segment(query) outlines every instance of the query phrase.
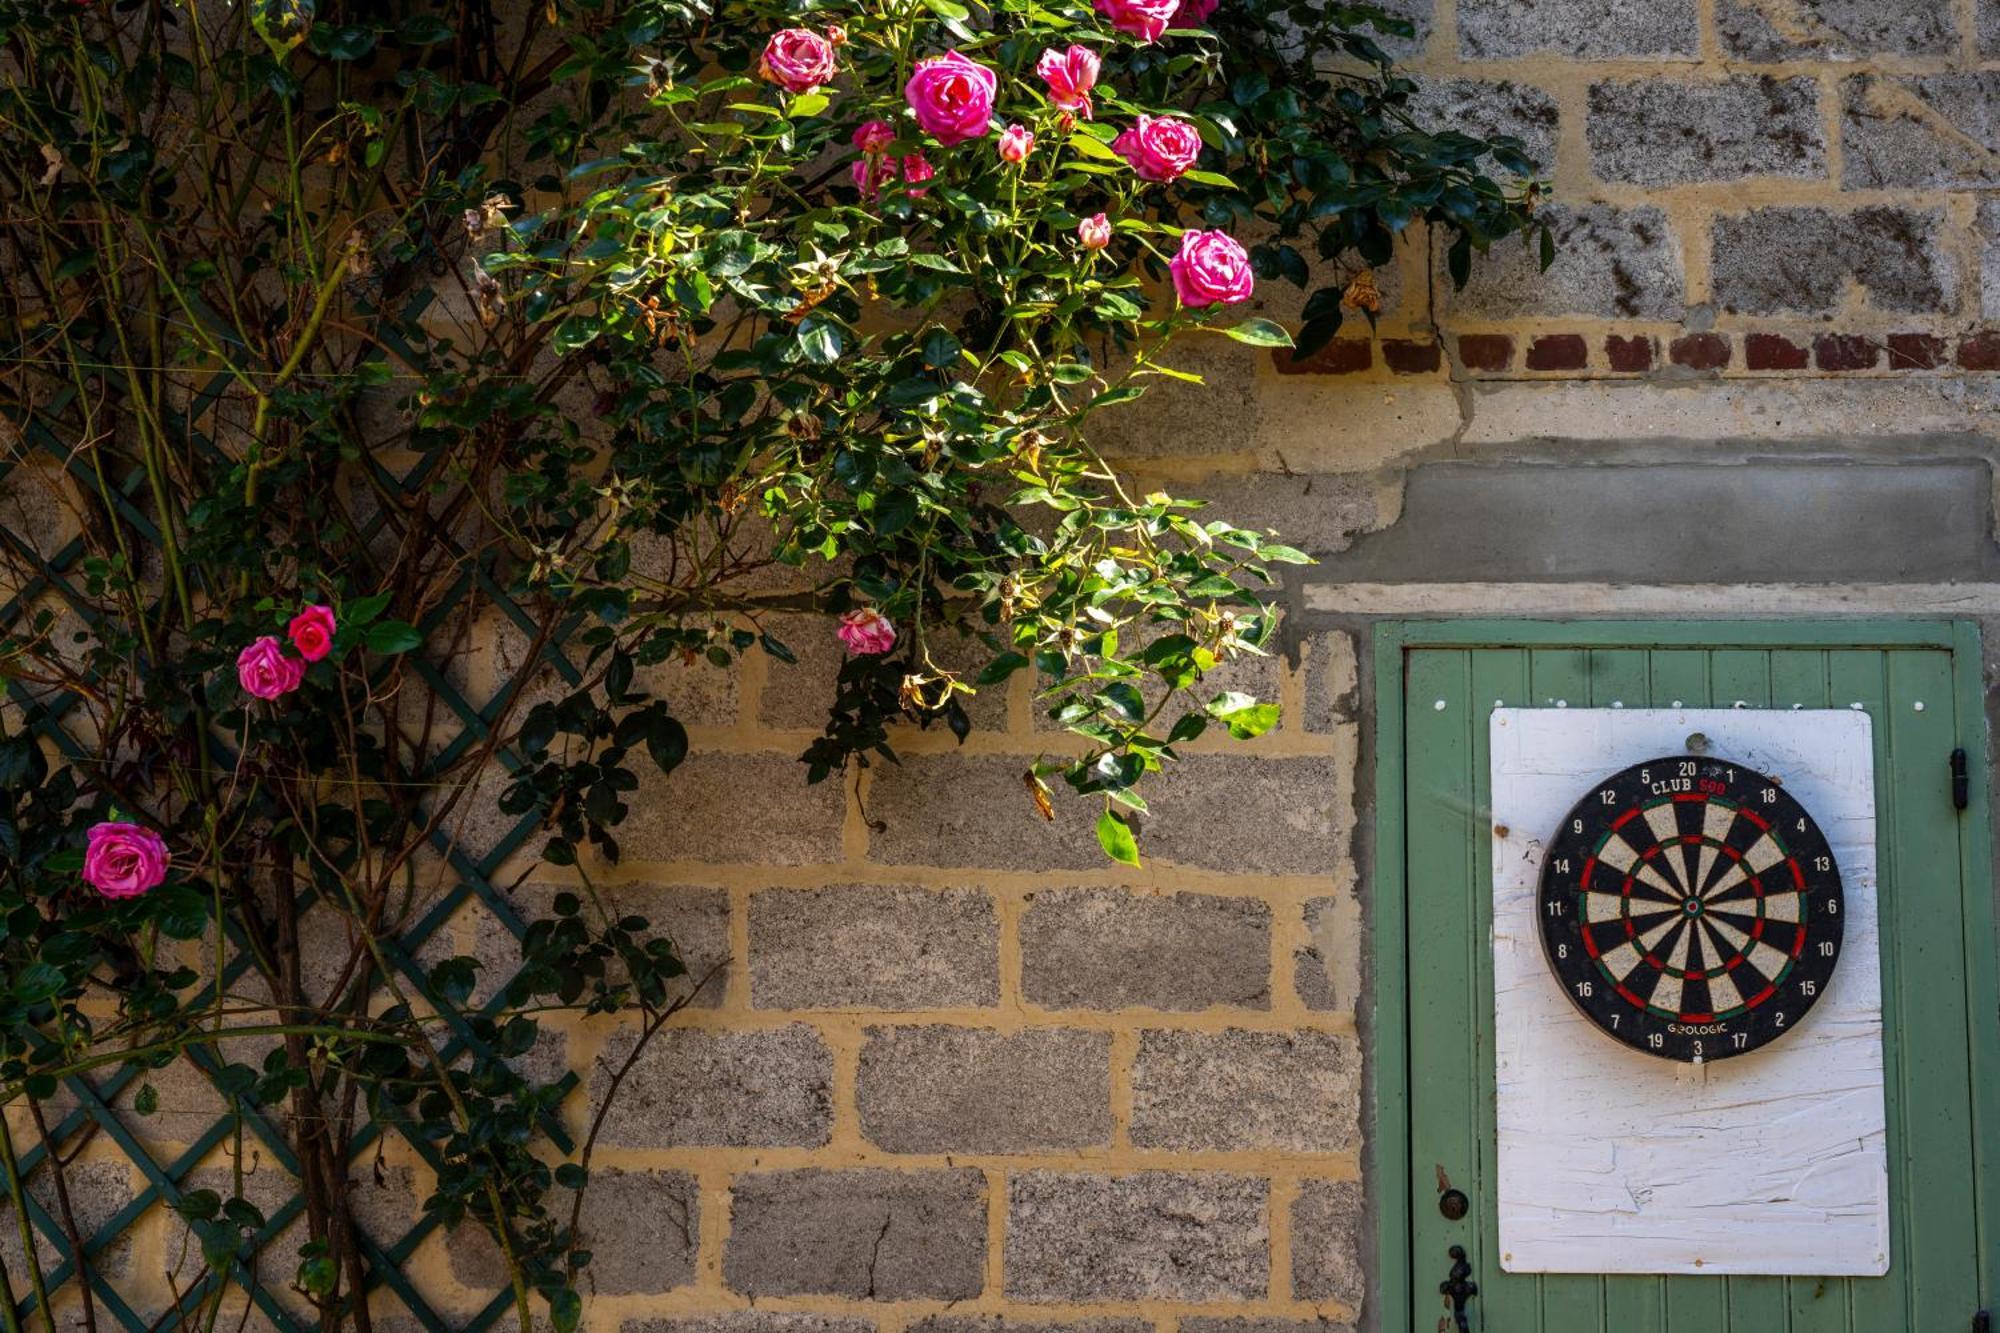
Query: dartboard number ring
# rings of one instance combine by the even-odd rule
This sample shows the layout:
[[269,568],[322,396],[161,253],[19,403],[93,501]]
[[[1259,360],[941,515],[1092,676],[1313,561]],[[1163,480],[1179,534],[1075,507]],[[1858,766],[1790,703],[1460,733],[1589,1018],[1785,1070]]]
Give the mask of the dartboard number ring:
[[1705,1062],[1746,1054],[1793,1031],[1827,989],[1841,952],[1845,908],[1836,859],[1815,820],[1778,780],[1743,766],[1696,756],[1674,755],[1634,765],[1600,782],[1581,797],[1550,842],[1542,867],[1537,913],[1550,972],[1574,1005],[1605,1033],[1640,1052],[1683,1062]]

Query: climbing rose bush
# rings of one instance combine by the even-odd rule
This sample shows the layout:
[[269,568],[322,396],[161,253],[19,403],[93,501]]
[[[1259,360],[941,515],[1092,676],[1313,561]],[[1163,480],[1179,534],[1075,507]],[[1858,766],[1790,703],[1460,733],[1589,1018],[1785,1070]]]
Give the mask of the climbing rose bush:
[[[1419,244],[1461,282],[1481,250],[1538,228],[1520,148],[1421,123],[1378,39],[1408,27],[1365,5],[1302,0],[543,0],[506,8],[399,0],[186,4],[0,3],[0,168],[10,219],[0,238],[0,486],[61,533],[38,560],[29,532],[0,543],[0,1109],[41,1108],[68,1079],[132,1074],[138,1115],[162,1066],[213,1083],[242,1142],[275,1133],[298,1169],[305,1243],[279,1263],[255,1202],[191,1189],[175,1204],[192,1237],[182,1322],[218,1327],[238,1282],[280,1282],[336,1329],[371,1283],[350,1208],[351,1146],[393,1131],[427,1160],[426,1218],[486,1229],[505,1263],[516,1324],[578,1328],[591,1245],[579,1222],[598,1127],[624,1076],[697,988],[669,939],[599,891],[632,811],[683,802],[693,735],[674,703],[754,654],[782,679],[804,634],[840,660],[802,783],[891,762],[908,726],[971,732],[970,697],[1024,676],[1053,741],[1020,775],[1019,837],[1080,798],[1105,855],[1138,864],[1148,792],[1190,745],[1268,731],[1278,706],[1206,683],[1220,662],[1274,649],[1270,592],[1300,551],[1178,495],[1133,490],[1095,447],[1097,423],[1167,382],[1200,388],[1191,343],[1244,343],[1230,376],[1288,344],[1307,356],[1377,301],[1370,271]],[[547,1127],[581,1122],[527,1056],[556,1011],[612,1016],[636,1035],[573,1143]],[[437,925],[482,912],[519,937],[518,959],[453,955]],[[505,891],[537,871],[568,886],[538,907]],[[54,1117],[0,1115],[0,1165],[19,1183],[8,1128]],[[0,1283],[43,1281],[31,1246]],[[1300,316],[1284,325],[1247,309],[1261,294]],[[49,1171],[75,1154],[40,1130]]]

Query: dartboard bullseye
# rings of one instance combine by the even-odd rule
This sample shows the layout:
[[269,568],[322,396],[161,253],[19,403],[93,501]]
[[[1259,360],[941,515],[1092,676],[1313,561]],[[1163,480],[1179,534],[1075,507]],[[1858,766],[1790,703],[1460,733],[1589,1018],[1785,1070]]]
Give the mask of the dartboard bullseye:
[[1844,911],[1839,873],[1830,846],[1811,816],[1779,781],[1734,764],[1684,755],[1655,759],[1621,771],[1584,793],[1550,843],[1542,868],[1538,908],[1549,969],[1572,1002],[1604,1032],[1641,1052],[1686,1062],[1712,1061],[1753,1051],[1795,1029],[1827,987],[1841,952]]

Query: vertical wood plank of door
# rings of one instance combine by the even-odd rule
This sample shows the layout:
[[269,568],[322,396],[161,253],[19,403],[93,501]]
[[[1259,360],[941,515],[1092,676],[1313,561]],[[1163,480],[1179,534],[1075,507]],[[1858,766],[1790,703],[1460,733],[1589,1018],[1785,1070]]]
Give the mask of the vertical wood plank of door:
[[[1542,1323],[1538,1326],[1556,1333],[1599,1333],[1604,1327],[1604,1278],[1590,1275],[1546,1275],[1541,1279]],[[1591,655],[1587,649],[1537,649],[1530,653],[1530,692],[1536,706],[1585,707],[1589,703]]]
[[1480,1027],[1473,1015],[1473,843],[1476,833],[1471,753],[1472,715],[1469,654],[1454,650],[1414,651],[1407,661],[1405,714],[1406,786],[1405,852],[1411,897],[1405,925],[1409,963],[1406,988],[1410,1049],[1417,1054],[1409,1069],[1411,1152],[1409,1180],[1414,1328],[1431,1330],[1440,1307],[1437,1285],[1448,1271],[1450,1245],[1474,1243],[1470,1221],[1448,1222],[1438,1208],[1437,1172],[1468,1179],[1478,1168],[1477,1119],[1472,1110],[1474,1040]]
[[[1649,653],[1650,705],[1657,708],[1710,706],[1710,654],[1702,650],[1672,649]],[[1671,1330],[1697,1330],[1701,1333],[1724,1333],[1728,1328],[1727,1286],[1720,1279],[1695,1276],[1671,1276],[1664,1279],[1668,1326]]]
[[[1604,1326],[1613,1333],[1667,1333],[1664,1281],[1657,1276],[1627,1275],[1604,1278]],[[1639,708],[1647,705],[1650,675],[1647,654],[1643,649],[1591,649],[1588,706],[1595,708]]]
[[[1473,1104],[1480,1157],[1474,1215],[1478,1220],[1478,1245],[1474,1252],[1480,1286],[1481,1327],[1496,1331],[1537,1327],[1540,1317],[1538,1279],[1531,1275],[1506,1275],[1500,1269],[1498,1211],[1497,1136],[1494,1057],[1492,1043],[1494,1000],[1492,965],[1492,854],[1495,839],[1489,826],[1478,834],[1474,894],[1476,907],[1472,937],[1476,979],[1468,1021],[1486,1038],[1478,1048],[1477,1062],[1468,1068],[1468,1083],[1476,1093]],[[1472,698],[1475,723],[1474,784],[1480,795],[1482,824],[1490,825],[1490,709],[1496,705],[1526,706],[1531,699],[1528,654],[1520,649],[1476,650],[1472,655]]]
[[[1770,653],[1764,650],[1716,650],[1710,658],[1711,706],[1761,708],[1770,704]],[[1783,1277],[1733,1276],[1727,1278],[1730,1328],[1748,1333],[1787,1333],[1789,1301]]]
[[1915,1330],[1967,1327],[1979,1288],[1972,1182],[1981,1146],[1973,1136],[1968,1056],[1956,814],[1951,802],[1948,757],[1955,742],[1949,656],[1938,651],[1900,651],[1887,654],[1891,781],[1898,799],[1896,836],[1883,842],[1896,862],[1899,965],[1898,988],[1902,1014],[1923,1016],[1902,1026],[1902,1088],[1908,1153],[1906,1190],[1914,1204],[1909,1213],[1908,1282]]
[[[1786,1280],[1789,1333],[1852,1333],[1849,1305],[1849,1278],[1794,1277]],[[1794,708],[1817,709],[1830,706],[1826,653],[1817,649],[1773,651],[1770,656],[1771,707],[1786,709]]]
[[1856,1333],[1908,1327],[1910,1315],[1907,1296],[1909,1239],[1908,1135],[1902,1096],[1902,1046],[1897,1031],[1906,1018],[1900,999],[1900,868],[1890,851],[1900,828],[1901,799],[1889,761],[1891,751],[1887,712],[1887,653],[1871,650],[1831,650],[1828,654],[1829,703],[1835,707],[1859,707],[1874,719],[1873,737],[1878,821],[1878,929],[1880,937],[1883,1006],[1886,1159],[1890,1178],[1891,1268],[1885,1279],[1851,1281],[1849,1293],[1850,1316]]

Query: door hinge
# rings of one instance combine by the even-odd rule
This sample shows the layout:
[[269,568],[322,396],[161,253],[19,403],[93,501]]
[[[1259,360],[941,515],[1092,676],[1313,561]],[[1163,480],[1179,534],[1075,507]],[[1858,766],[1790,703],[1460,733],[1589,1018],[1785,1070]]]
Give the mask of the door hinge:
[[1967,754],[1963,747],[1953,749],[1950,758],[1951,786],[1953,805],[1956,810],[1963,811],[1969,807],[1969,774]]

